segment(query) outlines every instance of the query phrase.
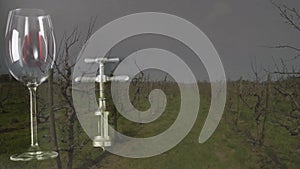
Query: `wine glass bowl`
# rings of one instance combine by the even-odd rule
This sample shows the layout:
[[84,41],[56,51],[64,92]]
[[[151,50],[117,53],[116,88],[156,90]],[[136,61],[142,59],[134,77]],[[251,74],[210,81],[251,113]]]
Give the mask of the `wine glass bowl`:
[[23,83],[28,87],[30,94],[30,118],[31,122],[30,126],[31,136],[31,145],[27,152],[13,155],[9,159],[16,161],[43,160],[50,158],[54,158],[58,156],[58,153],[53,151],[42,151],[39,147],[37,137],[37,120],[36,97],[36,92],[38,85],[45,81],[47,79],[49,70],[52,68],[55,58],[55,41],[51,19],[49,15],[44,10],[38,9],[14,9],[9,12],[6,28],[5,37],[5,48],[6,54],[4,58],[5,62],[10,73],[15,79]]
[[6,47],[8,55],[5,59],[9,71],[13,77],[22,82],[26,84],[34,84],[38,85],[45,81],[48,75],[48,72],[52,65],[55,58],[55,44],[52,25],[51,21],[50,16],[46,14],[43,10],[37,9],[16,9],[9,12],[7,24],[5,40],[6,40]]

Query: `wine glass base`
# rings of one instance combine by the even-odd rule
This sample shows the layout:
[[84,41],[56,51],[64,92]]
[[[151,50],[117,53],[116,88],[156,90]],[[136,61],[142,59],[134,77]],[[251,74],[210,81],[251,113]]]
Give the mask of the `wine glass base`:
[[26,152],[21,154],[15,154],[11,156],[10,155],[10,160],[15,161],[24,161],[39,160],[43,160],[47,159],[56,158],[58,155],[58,153],[54,151],[28,151],[30,152]]

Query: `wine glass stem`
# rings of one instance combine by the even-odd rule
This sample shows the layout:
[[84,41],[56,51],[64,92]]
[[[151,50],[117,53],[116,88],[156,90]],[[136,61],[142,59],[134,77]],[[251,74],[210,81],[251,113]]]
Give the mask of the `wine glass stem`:
[[31,148],[33,149],[37,149],[38,147],[37,129],[37,116],[36,101],[37,103],[36,94],[37,86],[33,85],[35,86],[28,86],[28,87],[30,94],[30,114],[31,126],[30,124],[31,132]]

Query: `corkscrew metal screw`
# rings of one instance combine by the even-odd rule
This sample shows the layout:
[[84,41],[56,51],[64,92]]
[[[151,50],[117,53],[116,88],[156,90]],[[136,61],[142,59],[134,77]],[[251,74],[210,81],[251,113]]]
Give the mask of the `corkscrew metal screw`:
[[96,147],[104,147],[111,146],[111,140],[109,136],[108,129],[108,117],[109,113],[106,109],[106,99],[104,95],[104,83],[110,81],[117,81],[124,82],[129,80],[129,76],[126,75],[110,76],[105,75],[104,71],[104,67],[105,63],[111,63],[120,62],[119,58],[86,58],[85,57],[84,62],[88,64],[95,64],[95,63],[99,65],[99,72],[97,76],[95,77],[86,77],[84,76],[75,78],[75,82],[95,82],[99,83],[99,106],[96,112],[95,111],[95,115],[98,119],[97,134],[94,138],[93,141],[93,146]]

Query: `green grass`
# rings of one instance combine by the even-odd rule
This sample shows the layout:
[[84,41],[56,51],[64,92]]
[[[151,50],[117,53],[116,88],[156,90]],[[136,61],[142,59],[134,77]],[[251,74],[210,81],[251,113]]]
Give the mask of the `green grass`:
[[[300,152],[295,150],[300,148],[300,140],[299,136],[290,136],[287,130],[272,122],[279,118],[285,120],[283,114],[273,113],[267,121],[265,146],[254,146],[245,134],[245,130],[255,135],[255,124],[253,112],[245,106],[241,106],[241,113],[239,127],[239,131],[235,130],[232,125],[233,115],[232,111],[225,111],[222,120],[217,129],[210,139],[203,144],[198,144],[198,138],[210,106],[210,102],[209,85],[200,84],[201,101],[201,105],[196,122],[189,134],[175,147],[164,153],[153,157],[141,159],[132,159],[114,155],[107,152],[103,154],[102,150],[92,147],[91,141],[79,149],[75,149],[74,156],[74,168],[79,169],[85,169],[89,168],[94,169],[203,169],[229,169],[260,168],[262,160],[267,161],[271,159],[277,158],[288,168],[297,169],[300,165]],[[1,147],[0,152],[0,169],[36,168],[55,169],[56,167],[55,160],[51,160],[35,162],[13,162],[9,160],[9,156],[14,153],[25,151],[29,144],[29,121],[28,92],[26,88],[19,83],[11,82],[9,83],[1,83],[7,87],[11,85],[13,89],[8,101],[5,102],[5,113],[0,113],[0,143]],[[169,87],[166,91],[168,102],[164,113],[155,121],[148,124],[140,124],[134,123],[122,117],[118,121],[119,131],[127,135],[135,137],[148,137],[156,135],[167,129],[175,120],[178,114],[180,103],[179,91],[177,87]],[[53,149],[50,132],[50,126],[49,122],[39,124],[39,138],[41,147],[45,149]],[[66,139],[66,118],[63,110],[56,112],[56,117],[59,145],[63,148],[67,146],[62,140]],[[82,130],[76,121],[75,128],[75,142],[80,142],[89,138]],[[135,106],[141,110],[145,110],[150,107],[146,97],[144,97],[137,102]],[[47,85],[45,84],[39,88],[39,92],[41,99],[47,99]],[[279,110],[284,111],[290,107],[285,101],[277,105]],[[61,158],[65,169],[67,160],[67,156],[66,152],[61,152]],[[233,99],[233,104],[237,103],[233,92],[235,89],[229,86],[229,94]],[[59,101],[59,96],[56,96],[56,105]],[[276,169],[280,166],[274,164]],[[223,118],[228,117],[227,121]],[[47,110],[43,113],[47,114]]]

